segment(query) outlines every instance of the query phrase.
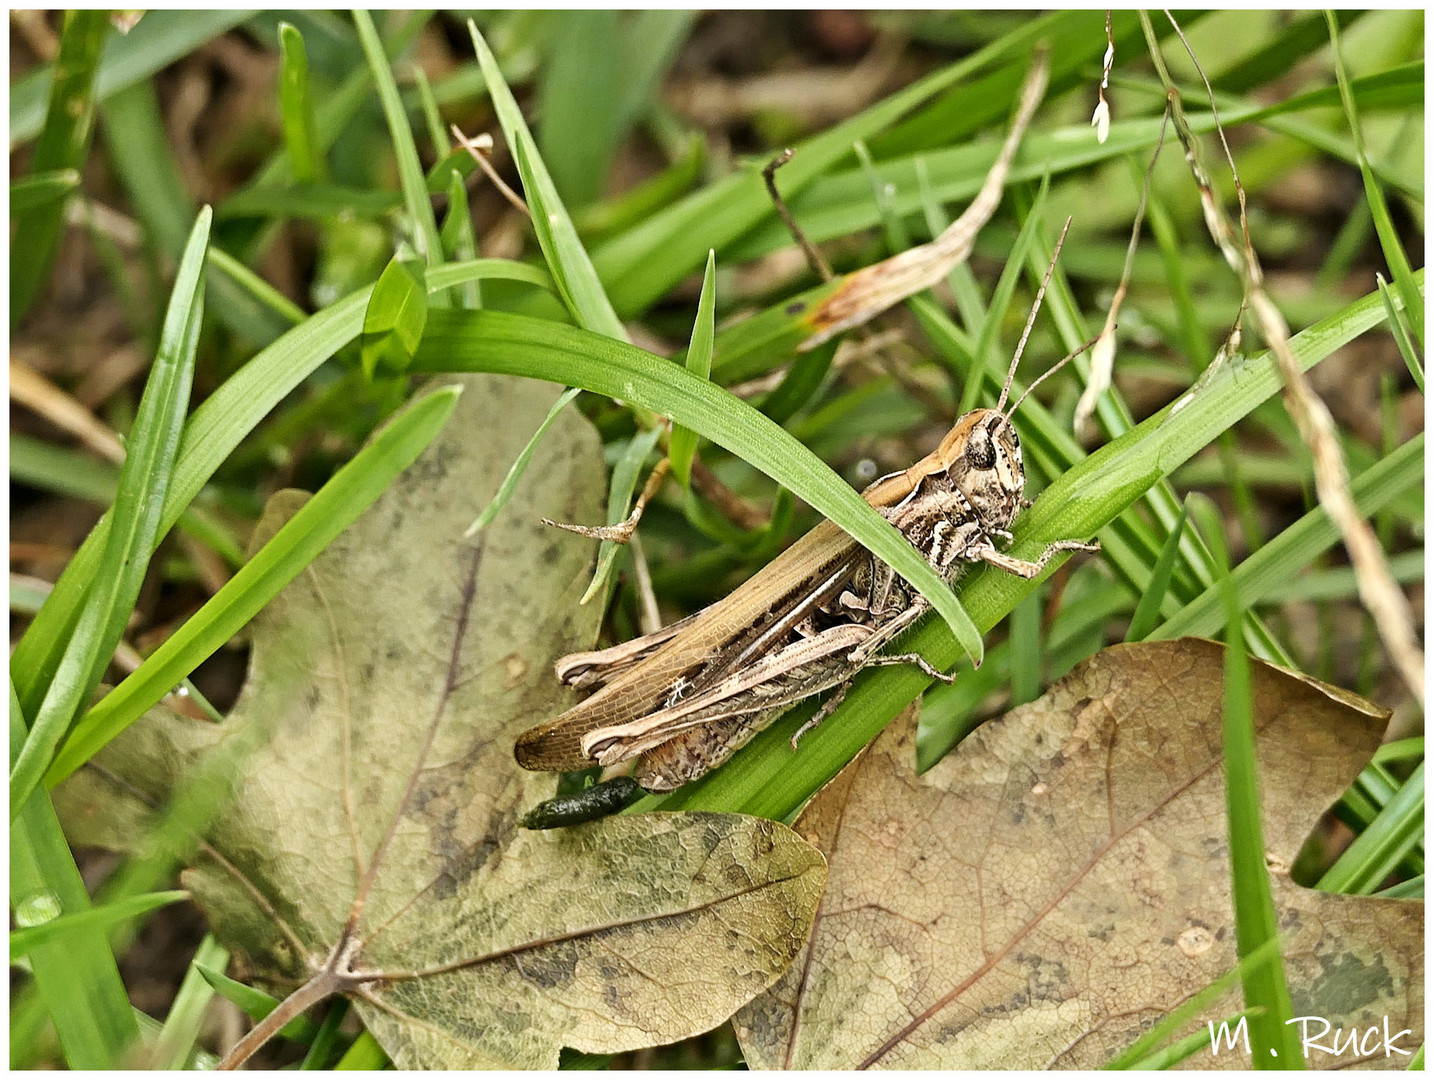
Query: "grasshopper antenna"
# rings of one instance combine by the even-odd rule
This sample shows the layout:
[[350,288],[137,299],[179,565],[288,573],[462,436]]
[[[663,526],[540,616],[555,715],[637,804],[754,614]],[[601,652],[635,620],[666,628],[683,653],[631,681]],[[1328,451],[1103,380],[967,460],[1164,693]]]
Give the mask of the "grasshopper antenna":
[[1037,377],[1003,417],[1008,422],[1013,414],[1036,387],[1047,378],[1059,370],[1066,364],[1096,344],[1101,335],[1097,335],[1085,342]]
[[1013,357],[996,409],[998,413],[1004,408],[1014,375],[1052,275],[1072,218],[1068,216],[1053,250],[1051,259],[1027,320]]

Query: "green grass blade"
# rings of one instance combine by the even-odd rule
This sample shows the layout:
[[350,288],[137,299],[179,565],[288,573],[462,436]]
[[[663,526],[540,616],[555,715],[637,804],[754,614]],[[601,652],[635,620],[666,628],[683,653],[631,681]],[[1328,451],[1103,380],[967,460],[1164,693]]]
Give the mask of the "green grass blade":
[[[138,1032],[118,969],[101,929],[81,929],[64,944],[42,944],[30,952],[31,971],[61,1043],[67,1064],[73,1069],[115,1067]],[[24,926],[29,915],[41,907],[46,915],[82,913],[90,903],[47,794],[35,791],[10,829],[10,898],[17,924]]]
[[1348,847],[1319,881],[1317,887],[1333,892],[1367,895],[1376,890],[1383,881],[1422,842],[1424,833],[1424,765],[1422,761],[1409,778],[1400,786],[1375,819]]
[[429,140],[436,158],[442,159],[451,152],[451,144],[439,107],[426,74],[420,65],[413,65],[412,72]]
[[[449,175],[448,194],[448,208],[440,234],[445,259],[453,262],[470,261],[477,258],[477,243],[463,177],[458,170],[451,170]],[[454,306],[473,309],[482,307],[481,289],[477,281],[468,281],[450,292]]]
[[1044,663],[1041,636],[1041,613],[1040,594],[1033,591],[1021,600],[1011,612],[1009,623],[1011,689],[1011,704],[1018,705],[1033,701],[1040,696]]
[[[82,928],[64,947],[43,944],[32,950],[29,958],[36,998],[50,1015],[69,1068],[113,1068],[139,1032],[116,964],[102,931]],[[21,928],[90,909],[91,902],[46,792],[35,792],[10,830],[10,899],[15,925]],[[10,691],[10,745],[12,762],[25,737],[25,725],[13,682]],[[20,995],[12,997],[12,1025],[20,1019]],[[36,1017],[36,1011],[26,1010],[28,1017]]]
[[[102,48],[109,26],[107,10],[74,10],[65,14],[55,69],[57,75],[50,93],[45,122],[31,162],[31,172],[38,175],[61,170],[79,170],[84,164],[92,132],[95,101],[95,80]],[[48,283],[63,225],[63,203],[51,200],[11,213],[11,266],[22,270],[10,275],[10,324],[13,330]]]
[[29,734],[11,772],[11,820],[20,812],[77,714],[96,688],[119,640],[143,582],[151,553],[168,527],[162,521],[162,508],[170,485],[188,402],[203,307],[202,292],[206,249],[212,215],[206,208],[200,215],[179,268],[156,359],[138,410],[122,471],[105,547],[73,638],[67,642],[53,681],[45,690]]
[[[192,966],[219,996],[237,1006],[254,1021],[262,1020],[280,1004],[279,1000],[261,991],[230,978],[221,971],[196,961]],[[277,1033],[280,1037],[310,1046],[319,1033],[319,1025],[303,1015],[294,1018]]]
[[[1317,602],[1336,600],[1354,600],[1358,598],[1358,582],[1352,567],[1342,566],[1326,570],[1314,570],[1286,580],[1263,591],[1262,603],[1277,604],[1294,601]],[[1425,581],[1425,557],[1423,551],[1415,550],[1392,556],[1387,560],[1391,576],[1399,585]]]
[[428,318],[429,298],[425,283],[424,264],[404,244],[386,266],[374,287],[365,312],[363,334],[361,340],[361,364],[364,374],[371,379],[379,372],[386,376],[397,375],[408,369]]
[[389,1059],[370,1032],[364,1031],[351,1045],[343,1057],[333,1068],[340,1071],[359,1070],[373,1071],[386,1068],[390,1063]]
[[[317,104],[315,108],[317,148],[320,154],[327,154],[337,143],[355,117],[368,102],[372,71],[368,64],[357,66],[340,85]],[[429,21],[430,14],[420,10],[412,13],[408,19],[383,37],[385,54],[391,62],[402,56]],[[257,173],[248,187],[264,187],[283,186],[293,179],[292,168],[286,153],[278,152]]]
[[[1423,874],[1397,884],[1373,894],[1381,898],[1400,899],[1425,899],[1425,882]],[[1418,1068],[1414,1064],[1409,1068]]]
[[[695,320],[685,360],[687,370],[703,380],[710,377],[714,337],[715,285],[715,253],[709,252]],[[674,425],[669,445],[669,457],[673,473],[685,489],[689,487],[691,465],[697,446],[697,434],[689,428]]]
[[694,133],[688,135],[671,164],[650,178],[609,199],[575,210],[573,214],[575,226],[590,243],[607,238],[660,212],[693,187],[701,176],[706,159],[706,142]]
[[1188,504],[1182,504],[1179,520],[1169,534],[1154,568],[1151,573],[1149,585],[1141,594],[1124,640],[1130,642],[1144,640],[1159,620],[1160,608],[1169,590],[1188,511]]
[[[1339,533],[1322,508],[1315,508],[1240,564],[1231,574],[1245,607],[1252,607],[1272,591],[1287,582],[1297,569],[1311,564],[1317,556],[1339,541]],[[1423,432],[1354,479],[1350,493],[1362,515],[1371,516],[1395,499],[1401,492],[1423,486]],[[1149,640],[1217,634],[1223,624],[1224,614],[1218,590],[1212,587],[1185,604],[1180,611],[1147,634]]]
[[328,1068],[335,1047],[341,1037],[340,1026],[348,1015],[348,999],[339,998],[331,1002],[317,1033],[300,1066],[300,1070],[309,1071]]
[[1005,374],[1005,365],[998,357],[996,348],[1001,326],[1037,234],[1043,223],[1043,214],[1049,182],[1044,181],[1027,215],[998,281],[975,345],[976,369],[968,373],[963,389],[959,412],[964,414],[975,408],[984,380],[988,378],[999,385]]
[[327,170],[323,157],[318,148],[316,124],[310,86],[307,54],[301,32],[290,23],[280,22],[278,27],[280,50],[279,99],[285,145],[296,182],[309,183],[325,179]]
[[63,942],[68,946],[71,935],[81,930],[106,930],[117,923],[188,898],[190,894],[182,889],[134,896],[58,917],[40,924],[14,929],[10,935],[10,955],[12,964],[40,947]]
[[[264,348],[199,406],[186,424],[172,483],[164,505],[161,531],[170,528],[222,463],[279,402],[331,356],[358,337],[371,289],[365,288],[331,305]],[[28,713],[37,708],[74,630],[109,533],[109,521],[106,517],[83,543],[60,576],[47,603],[11,653],[11,674],[22,705]],[[491,259],[433,269],[427,276],[430,289],[448,288],[468,280],[494,277],[544,284],[548,278],[539,270],[506,260]]]
[[1336,18],[1333,12],[1325,11],[1342,105],[1353,136],[1366,196],[1382,251],[1404,304],[1404,312],[1413,330],[1415,339],[1422,349],[1424,343],[1424,318],[1422,298],[1415,282],[1410,264],[1391,219],[1387,203],[1365,155],[1356,106],[1343,61]]
[[913,547],[854,491],[790,434],[725,391],[666,360],[621,342],[569,327],[506,312],[432,312],[414,369],[433,371],[473,370],[513,373],[565,383],[628,401],[668,416],[744,458],[854,536],[923,592],[952,627],[966,652],[975,657],[981,656],[981,638],[950,590]]
[[1405,364],[1420,393],[1424,393],[1424,375],[1420,359],[1413,346],[1402,312],[1395,307],[1389,288],[1382,275],[1376,274],[1376,283],[1389,315],[1390,328]]
[[191,618],[80,721],[58,755],[46,781],[52,786],[86,762],[95,752],[167,694],[174,684],[232,637],[242,627],[390,485],[394,478],[414,461],[441,429],[454,408],[460,387],[447,387],[424,396],[391,422],[279,530],[272,539]]
[[515,460],[492,499],[465,532],[465,538],[471,537],[491,523],[511,498],[519,481],[529,465],[539,443],[543,436],[562,410],[582,392],[580,388],[572,388],[567,390],[557,399]]
[[[104,103],[103,132],[109,159],[139,219],[159,249],[178,260],[182,255],[197,206],[182,176],[164,124],[156,91],[151,81],[142,80],[114,94]],[[258,347],[268,343],[304,316],[294,303],[211,243],[209,259],[217,273],[209,276],[205,286],[211,315]]]
[[581,242],[531,134],[487,44],[470,19],[469,30],[499,120],[523,182],[523,190],[546,263],[564,301],[576,321],[587,329],[626,342],[626,333]]
[[576,208],[592,203],[602,194],[620,134],[614,124],[620,92],[629,74],[622,65],[623,15],[614,10],[576,9],[550,12],[551,40],[548,59],[539,72],[538,111],[542,118],[536,144],[564,203]]
[[64,199],[80,185],[80,174],[76,168],[64,168],[51,171],[38,173],[10,181],[10,211],[12,216],[26,214]]
[[[96,95],[102,99],[158,72],[194,50],[200,45],[228,31],[251,16],[251,10],[148,10],[128,35],[113,35],[104,47],[96,81]],[[34,137],[40,132],[53,80],[53,68],[47,67],[24,77],[10,88],[10,144],[12,148]]]
[[150,1052],[150,1066],[155,1069],[168,1070],[192,1067],[191,1061],[205,1015],[214,995],[213,989],[198,969],[199,964],[221,972],[227,965],[230,953],[215,940],[211,934],[207,934],[198,947]]
[[419,161],[415,140],[387,57],[372,18],[366,10],[356,9],[353,14],[359,37],[374,77],[395,152],[404,200],[413,225],[415,245],[429,267],[441,263],[441,246],[426,179]]
[[[1192,504],[1215,559],[1227,615],[1223,737],[1223,752],[1231,878],[1239,955],[1245,957],[1278,940],[1279,929],[1266,864],[1256,762],[1250,661],[1241,627],[1242,600],[1230,577],[1220,516],[1213,504],[1202,498]],[[1241,973],[1246,1007],[1263,1011],[1250,1022],[1252,1052],[1259,1068],[1300,1068],[1300,1044],[1288,1022],[1294,1014],[1280,954],[1274,951],[1265,963]]]

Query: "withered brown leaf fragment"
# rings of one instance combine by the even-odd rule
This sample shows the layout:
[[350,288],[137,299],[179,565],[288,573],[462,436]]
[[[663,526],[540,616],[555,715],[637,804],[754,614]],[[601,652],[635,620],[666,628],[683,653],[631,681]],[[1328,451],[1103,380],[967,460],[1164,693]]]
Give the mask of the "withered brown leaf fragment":
[[[1236,965],[1221,752],[1223,648],[1209,641],[1185,639],[1111,647],[1082,665],[1039,700],[979,729],[926,775],[914,775],[915,716],[900,719],[812,801],[793,827],[828,855],[829,878],[808,948],[784,977],[733,1018],[752,1068],[1093,1068],[1105,1063],[1163,1015]],[[1396,1045],[1412,1051],[1423,1041],[1423,903],[1326,894],[1296,886],[1281,869],[1271,871],[1295,1015],[1320,1016],[1334,1028],[1410,1030]],[[1258,662],[1253,679],[1264,831],[1273,867],[1288,867],[1318,815],[1342,793],[1378,745],[1386,714],[1342,691]],[[1405,1066],[1407,1057],[1312,1051],[1307,1066]],[[1248,1054],[1201,1050],[1185,1063],[1193,1068],[1250,1068]],[[1187,1035],[1242,1008],[1237,988],[1193,1022]]]
[[836,290],[817,305],[807,318],[814,331],[798,348],[807,352],[847,329],[859,326],[906,299],[937,284],[970,255],[977,235],[999,207],[1005,180],[1026,129],[1047,88],[1049,54],[1043,46],[1036,51],[1021,90],[1019,102],[1007,136],[982,185],[966,210],[933,240],[856,271],[842,278]]

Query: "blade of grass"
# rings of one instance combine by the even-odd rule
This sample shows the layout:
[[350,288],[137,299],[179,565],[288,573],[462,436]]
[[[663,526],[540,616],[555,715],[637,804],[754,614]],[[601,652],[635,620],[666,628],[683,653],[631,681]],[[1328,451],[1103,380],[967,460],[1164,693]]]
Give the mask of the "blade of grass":
[[[161,532],[171,527],[224,460],[286,396],[326,360],[358,337],[371,288],[364,288],[326,308],[264,348],[199,406],[186,424],[173,479],[164,504]],[[22,705],[28,711],[37,708],[46,688],[53,680],[67,641],[71,638],[109,533],[109,519],[104,517],[64,569],[46,604],[11,653],[11,674]],[[540,270],[506,260],[491,259],[437,268],[427,274],[429,289],[448,288],[468,280],[499,276],[542,285],[547,279]]]
[[[715,285],[715,253],[709,251],[696,315],[685,361],[687,370],[704,381],[710,377],[714,337]],[[690,469],[697,445],[697,434],[687,427],[674,426],[669,444],[668,453],[673,473],[685,489],[690,486]]]
[[491,500],[465,532],[465,538],[469,538],[491,523],[511,498],[521,477],[526,470],[541,439],[562,410],[582,392],[581,388],[569,388],[561,394],[517,457]]
[[215,993],[198,969],[199,964],[221,972],[227,965],[230,953],[208,933],[198,947],[158,1035],[150,1049],[150,1066],[155,1069],[170,1070],[189,1067],[204,1018]]
[[330,1002],[328,1009],[316,1035],[300,1066],[301,1070],[309,1071],[327,1068],[335,1047],[340,1037],[340,1026],[348,1014],[348,999],[338,998]]
[[63,915],[39,924],[21,927],[11,931],[9,944],[11,964],[40,947],[61,942],[70,945],[70,936],[81,930],[106,930],[114,924],[188,898],[190,894],[183,889],[134,896],[115,902],[91,907],[85,910]]
[[87,601],[72,638],[66,645],[52,682],[47,686],[27,738],[11,772],[11,820],[27,801],[77,714],[99,683],[134,605],[148,567],[150,555],[167,528],[162,522],[162,509],[172,477],[188,400],[203,309],[202,292],[206,249],[212,215],[206,207],[199,215],[177,276],[156,359],[137,414],[121,475],[104,552],[90,586]]
[[622,67],[623,16],[615,10],[577,9],[550,12],[551,39],[547,61],[540,70],[538,90],[538,113],[542,118],[536,143],[563,201],[574,208],[590,204],[601,195],[620,135],[613,122],[621,89],[629,73]]
[[100,748],[162,698],[175,683],[226,642],[306,566],[408,467],[440,431],[454,408],[461,387],[446,387],[422,397],[389,424],[306,503],[214,596],[139,667],[87,713],[60,750],[46,780],[52,786],[86,762]]
[[37,209],[62,200],[79,187],[80,175],[76,168],[65,168],[47,172],[41,172],[12,180],[10,186],[10,211],[12,215],[23,215]]
[[1422,365],[1411,341],[1402,313],[1396,309],[1387,284],[1382,275],[1376,274],[1376,283],[1389,315],[1390,328],[1405,364],[1420,393],[1424,393],[1424,376]]
[[310,86],[307,55],[301,31],[290,23],[281,21],[278,26],[280,51],[279,102],[285,145],[296,183],[309,183],[327,179],[326,164],[318,148],[315,118]]
[[[70,1069],[114,1067],[137,1035],[137,1026],[114,958],[101,930],[81,930],[66,945],[41,945],[30,953],[30,968],[39,997],[50,1017]],[[35,792],[10,830],[10,901],[16,925],[22,927],[44,920],[85,911],[91,903],[46,792]],[[10,695],[10,748],[12,762],[25,738],[25,724],[12,681]],[[18,1019],[17,1001],[12,998],[12,1022]]]
[[[196,960],[191,966],[221,997],[235,1005],[253,1020],[257,1021],[263,1019],[279,1005],[279,1001],[268,994],[230,978],[218,970]],[[302,1014],[283,1027],[278,1036],[310,1046],[319,1033],[319,1025]]]
[[373,74],[397,159],[401,188],[414,231],[415,246],[430,268],[441,263],[441,247],[426,180],[419,161],[415,140],[387,57],[371,16],[365,9],[354,9],[353,16],[359,37]]
[[1151,573],[1150,584],[1141,594],[1124,640],[1130,642],[1144,640],[1159,620],[1161,605],[1169,591],[1171,578],[1179,552],[1179,547],[1188,513],[1188,503],[1182,503],[1179,519],[1168,535],[1157,562]]
[[[1250,661],[1241,628],[1242,600],[1229,574],[1222,522],[1217,508],[1201,498],[1192,505],[1215,559],[1227,615],[1223,749],[1231,876],[1238,950],[1242,958],[1278,940],[1279,929],[1266,863],[1256,762]],[[1298,1069],[1302,1061],[1298,1037],[1289,1025],[1293,1012],[1281,954],[1274,950],[1265,962],[1241,973],[1246,1008],[1264,1010],[1251,1018],[1252,1055],[1259,1066]]]
[[[435,158],[440,161],[452,152],[452,148],[439,107],[426,74],[421,65],[415,64],[411,70],[418,96],[428,136]],[[472,160],[466,153],[462,155]]]
[[1424,831],[1424,765],[1422,761],[1408,779],[1401,785],[1376,818],[1350,845],[1318,882],[1317,887],[1332,892],[1367,895],[1375,891],[1395,868],[1422,842]]
[[[97,97],[102,99],[156,73],[210,40],[223,34],[251,16],[253,12],[241,10],[160,10],[149,10],[128,35],[113,35],[104,46],[95,83]],[[11,87],[9,137],[12,148],[34,137],[41,131],[54,74],[53,67],[46,67],[22,78]]]
[[[1357,580],[1352,567],[1343,566],[1325,570],[1314,571],[1290,578],[1265,590],[1261,599],[1261,603],[1274,604],[1295,601],[1355,600],[1358,596]],[[1402,584],[1425,581],[1425,557],[1423,551],[1409,551],[1388,558],[1390,571],[1395,581]]]
[[[32,175],[64,170],[79,170],[84,164],[93,128],[95,82],[102,48],[110,25],[107,10],[73,10],[65,14],[45,122],[31,162]],[[10,326],[17,327],[48,282],[63,226],[63,202],[50,201],[11,213],[11,267],[23,268],[23,272],[12,273],[10,284]]]
[[[1381,898],[1398,899],[1425,899],[1424,874],[1397,884],[1373,894]],[[1422,1068],[1422,1046],[1419,1053],[1409,1066],[1409,1070],[1417,1070]]]
[[365,1031],[355,1040],[334,1068],[341,1071],[358,1070],[373,1071],[386,1068],[391,1064],[387,1056],[371,1033]]
[[[470,261],[478,258],[477,245],[463,176],[457,169],[450,171],[448,189],[448,208],[440,233],[445,259],[454,262]],[[473,309],[482,307],[481,289],[477,281],[468,281],[450,291],[452,306]]]
[[[1232,570],[1232,576],[1246,609],[1261,601],[1268,592],[1286,582],[1297,569],[1311,564],[1317,556],[1340,540],[1338,532],[1323,509],[1316,507]],[[1359,511],[1368,516],[1388,504],[1402,491],[1423,484],[1423,432],[1359,475],[1351,484],[1351,494]],[[1180,611],[1147,634],[1147,641],[1219,633],[1224,615],[1218,591],[1213,586],[1185,604]]]
[[628,337],[579,238],[531,134],[489,48],[471,19],[468,28],[500,124],[519,170],[537,238],[561,297],[576,321],[585,328],[624,342]]
[[1011,703],[1017,705],[1033,701],[1040,696],[1042,682],[1043,658],[1041,635],[1041,608],[1039,591],[1033,591],[1023,598],[1012,610],[1009,621],[1010,646]]
[[1337,21],[1333,12],[1325,11],[1342,105],[1353,137],[1366,196],[1383,253],[1404,304],[1404,312],[1412,327],[1415,339],[1422,349],[1424,343],[1424,319],[1422,298],[1407,257],[1390,217],[1388,205],[1366,157],[1355,103],[1342,58]]
[[429,296],[425,285],[424,264],[404,243],[388,263],[375,285],[365,312],[363,333],[361,339],[361,368],[370,380],[380,373],[385,376],[399,375],[408,369],[426,323],[429,309]]

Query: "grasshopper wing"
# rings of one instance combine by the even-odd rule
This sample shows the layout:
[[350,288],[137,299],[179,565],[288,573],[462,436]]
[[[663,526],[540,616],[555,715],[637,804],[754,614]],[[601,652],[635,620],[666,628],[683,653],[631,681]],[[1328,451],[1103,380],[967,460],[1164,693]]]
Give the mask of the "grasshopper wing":
[[824,521],[733,592],[691,618],[683,628],[644,659],[617,675],[584,701],[555,718],[524,732],[515,744],[515,757],[523,768],[540,771],[575,771],[596,764],[582,749],[582,737],[593,730],[633,722],[662,709],[679,679],[692,679],[708,664],[744,640],[787,618],[808,596],[801,584],[853,574],[864,553],[839,527]]

